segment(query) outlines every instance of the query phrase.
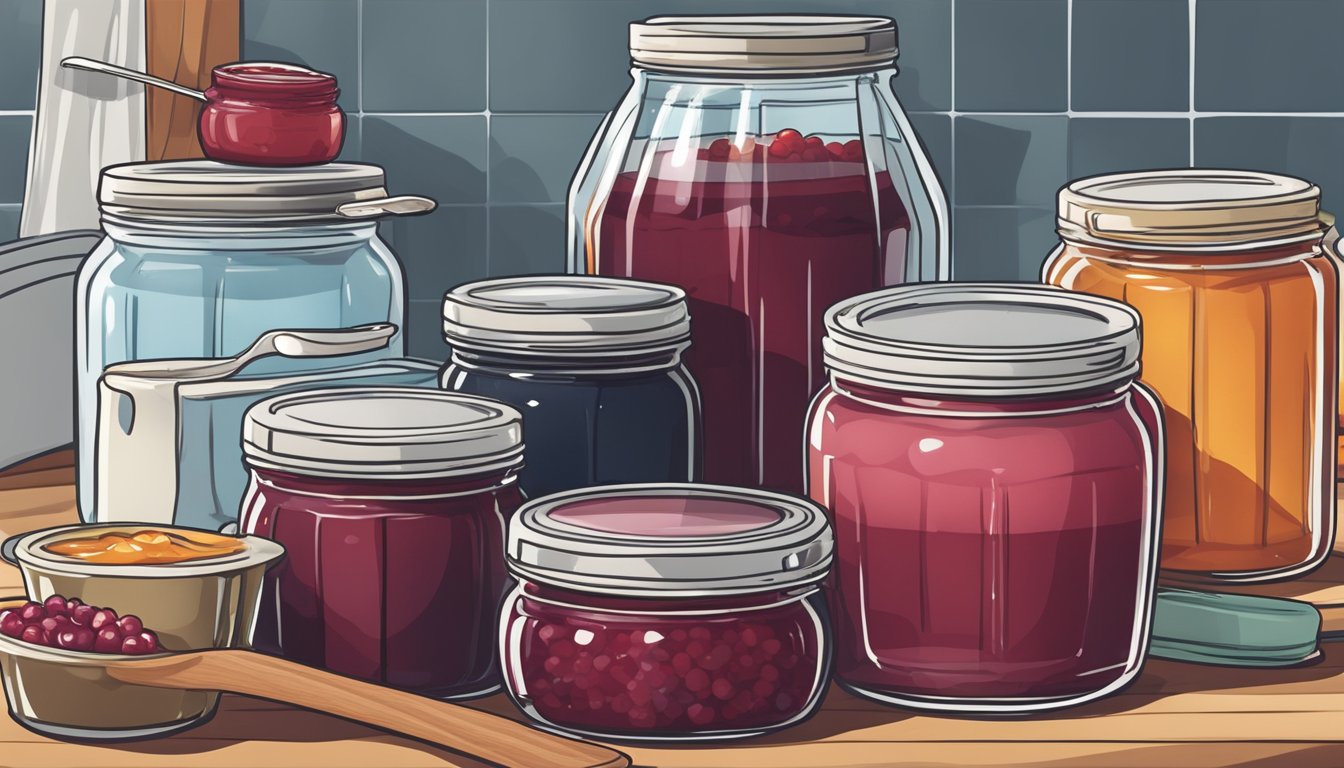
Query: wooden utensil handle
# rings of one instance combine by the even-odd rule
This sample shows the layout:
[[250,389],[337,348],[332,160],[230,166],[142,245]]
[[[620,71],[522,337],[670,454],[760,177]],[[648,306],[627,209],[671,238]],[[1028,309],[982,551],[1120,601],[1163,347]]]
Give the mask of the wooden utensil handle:
[[109,664],[108,672],[122,682],[164,688],[225,691],[300,706],[413,737],[505,766],[528,766],[532,768],[623,768],[631,763],[626,755],[604,746],[552,735],[497,715],[372,684],[259,653],[239,650],[210,650]]

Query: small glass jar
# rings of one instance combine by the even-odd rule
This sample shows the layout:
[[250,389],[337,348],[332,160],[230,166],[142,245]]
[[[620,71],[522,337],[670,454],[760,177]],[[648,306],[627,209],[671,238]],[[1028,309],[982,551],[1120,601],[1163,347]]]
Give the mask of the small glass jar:
[[696,386],[681,361],[689,342],[690,328],[683,291],[672,286],[596,277],[534,276],[484,281],[463,285],[447,293],[444,304],[444,335],[453,352],[441,375],[444,389],[492,398],[514,406],[524,414],[529,459],[519,478],[523,492],[530,498],[583,487],[603,484],[695,481],[699,478],[701,438],[699,399]]
[[288,558],[266,576],[254,645],[302,663],[435,697],[464,698],[492,692],[499,684],[495,637],[497,612],[508,582],[503,560],[505,519],[522,503],[515,478],[522,459],[521,416],[512,408],[489,400],[414,388],[353,387],[286,394],[262,401],[246,412],[242,444],[252,480],[242,508],[242,530],[278,541],[286,547]]
[[723,487],[670,484],[613,486],[561,494],[525,505],[509,527],[508,566],[521,582],[505,603],[500,632],[507,687],[516,704],[541,725],[565,732],[616,740],[706,740],[752,736],[797,723],[814,713],[827,685],[830,653],[825,607],[818,585],[830,566],[832,539],[823,511],[806,501],[783,495]]
[[1140,312],[1148,329],[1143,354],[1143,380],[1154,388],[1165,406],[1170,451],[1161,560],[1167,578],[1208,583],[1268,581],[1302,575],[1326,561],[1334,534],[1338,364],[1338,271],[1321,249],[1320,189],[1305,180],[1251,171],[1184,169],[1099,176],[1072,182],[1059,192],[1060,245],[1044,264],[1043,281],[1072,290],[1125,301]]
[[212,73],[212,86],[205,91],[206,101],[199,118],[198,133],[204,155],[212,160],[256,166],[295,166],[327,163],[337,157],[343,144],[345,116],[336,103],[339,93],[336,77],[290,64],[248,62],[217,66]]
[[1028,712],[1072,705],[1113,693],[1137,676],[1147,647],[1157,568],[1163,458],[1162,429],[1157,401],[1138,383],[1139,318],[1121,303],[1040,286],[950,283],[892,289],[845,302],[828,311],[826,349],[831,382],[816,398],[809,418],[810,495],[830,510],[837,537],[837,564],[831,582],[838,682],[861,697],[923,709],[971,712]]

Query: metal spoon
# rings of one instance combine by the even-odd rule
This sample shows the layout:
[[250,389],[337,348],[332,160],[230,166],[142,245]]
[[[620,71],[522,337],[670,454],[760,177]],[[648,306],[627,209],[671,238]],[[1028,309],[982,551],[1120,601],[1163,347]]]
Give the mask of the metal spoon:
[[208,99],[203,92],[135,70],[84,57],[68,57],[62,60],[61,65],[66,68],[103,73],[161,88],[204,102]]

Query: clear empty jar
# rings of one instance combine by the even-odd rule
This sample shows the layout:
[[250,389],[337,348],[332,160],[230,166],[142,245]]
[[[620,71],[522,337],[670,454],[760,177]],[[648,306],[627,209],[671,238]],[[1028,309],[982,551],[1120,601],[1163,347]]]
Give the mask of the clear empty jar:
[[509,525],[508,565],[521,583],[506,601],[500,630],[506,681],[512,697],[531,718],[559,730],[618,740],[692,740],[743,737],[779,729],[808,717],[819,704],[827,682],[830,654],[825,606],[817,583],[827,575],[833,540],[822,510],[805,500],[758,491],[686,484],[613,486],[555,495],[526,505]]

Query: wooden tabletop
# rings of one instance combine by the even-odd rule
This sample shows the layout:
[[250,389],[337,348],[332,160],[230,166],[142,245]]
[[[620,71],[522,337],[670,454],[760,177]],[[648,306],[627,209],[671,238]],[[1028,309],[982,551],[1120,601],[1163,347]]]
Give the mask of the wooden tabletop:
[[[809,768],[813,766],[1040,766],[1116,768],[1141,765],[1190,767],[1291,765],[1295,768],[1344,766],[1344,645],[1327,645],[1318,664],[1286,670],[1245,670],[1151,661],[1134,685],[1114,697],[1052,716],[994,720],[927,717],[857,699],[833,687],[820,713],[804,724],[772,736],[706,748],[649,748],[621,746],[641,766],[701,768]],[[225,695],[216,718],[199,728],[168,738],[100,746],[65,744],[32,733],[0,716],[0,766],[148,767],[153,766],[245,766],[249,768],[481,766],[459,755],[320,714],[246,698]],[[0,536],[76,521],[68,453],[38,460],[0,478]],[[1322,608],[1327,632],[1344,633],[1344,555],[1310,576],[1292,583],[1259,588],[1256,592],[1309,599]],[[23,593],[16,569],[1,566],[0,596]],[[502,695],[470,705],[516,718],[520,715]]]

